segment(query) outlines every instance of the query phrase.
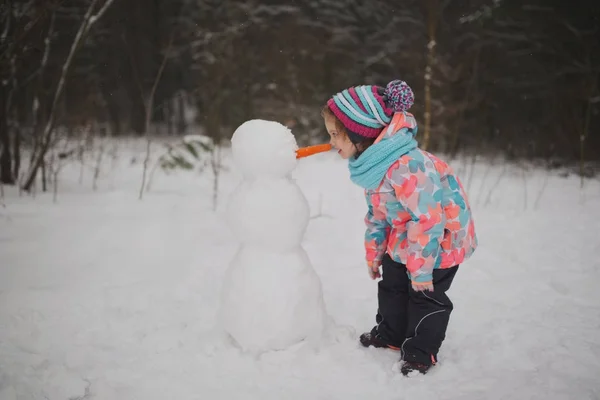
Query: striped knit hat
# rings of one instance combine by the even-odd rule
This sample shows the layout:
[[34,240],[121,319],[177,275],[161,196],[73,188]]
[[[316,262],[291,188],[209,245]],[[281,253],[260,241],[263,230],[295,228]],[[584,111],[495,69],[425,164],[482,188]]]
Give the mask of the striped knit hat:
[[374,139],[378,137],[384,127],[390,123],[395,112],[403,112],[407,110],[413,105],[414,99],[413,91],[403,80],[393,80],[385,88],[373,85],[365,85],[348,88],[334,95],[327,103],[328,107],[341,122],[347,130],[351,141],[360,142],[366,139]]

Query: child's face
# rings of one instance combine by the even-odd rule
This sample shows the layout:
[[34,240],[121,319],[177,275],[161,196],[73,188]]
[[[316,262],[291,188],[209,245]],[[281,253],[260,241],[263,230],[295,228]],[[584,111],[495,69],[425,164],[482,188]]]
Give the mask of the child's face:
[[355,154],[357,150],[356,148],[349,139],[345,132],[340,132],[337,128],[334,119],[330,117],[326,116],[324,120],[326,128],[330,137],[330,144],[338,150],[338,154],[344,159],[347,159],[351,157]]

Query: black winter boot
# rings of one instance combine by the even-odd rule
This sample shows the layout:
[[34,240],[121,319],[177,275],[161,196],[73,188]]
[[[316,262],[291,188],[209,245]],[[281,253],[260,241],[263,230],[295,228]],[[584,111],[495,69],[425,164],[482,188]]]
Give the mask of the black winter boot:
[[399,351],[400,348],[387,343],[381,338],[377,332],[376,327],[375,327],[369,332],[363,333],[360,337],[360,342],[364,347],[368,347],[372,346],[376,348],[387,348]]
[[404,376],[408,376],[411,372],[416,371],[424,375],[429,370],[432,365],[430,363],[429,365],[411,361],[404,361],[401,367],[401,372]]

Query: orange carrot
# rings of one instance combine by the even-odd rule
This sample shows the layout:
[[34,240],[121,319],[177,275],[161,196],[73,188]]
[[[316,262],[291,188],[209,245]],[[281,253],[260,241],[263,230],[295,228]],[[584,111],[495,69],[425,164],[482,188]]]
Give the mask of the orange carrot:
[[296,151],[296,159],[310,156],[318,153],[330,151],[332,148],[331,144],[318,144],[320,145],[316,145],[300,148]]

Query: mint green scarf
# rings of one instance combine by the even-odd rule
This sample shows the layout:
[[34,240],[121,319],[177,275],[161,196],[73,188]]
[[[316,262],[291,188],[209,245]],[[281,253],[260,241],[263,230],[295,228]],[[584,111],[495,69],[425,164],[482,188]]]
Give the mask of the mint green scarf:
[[390,166],[405,154],[417,148],[418,144],[414,137],[417,132],[417,127],[411,115],[413,126],[402,125],[394,132],[385,134],[381,141],[370,146],[357,158],[351,158],[349,161],[350,178],[356,184],[366,189],[376,189],[380,184]]

